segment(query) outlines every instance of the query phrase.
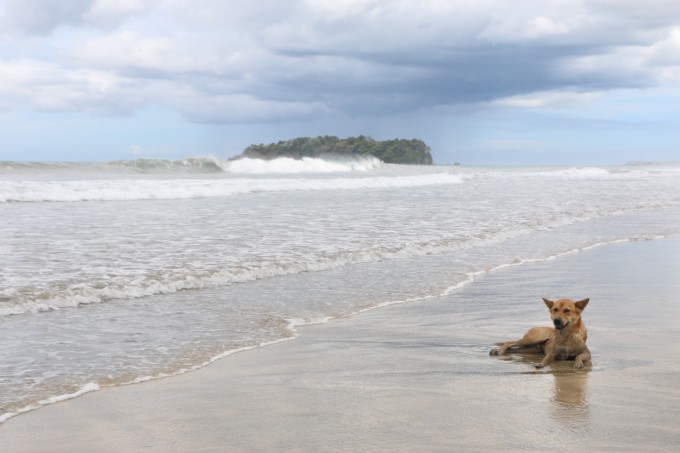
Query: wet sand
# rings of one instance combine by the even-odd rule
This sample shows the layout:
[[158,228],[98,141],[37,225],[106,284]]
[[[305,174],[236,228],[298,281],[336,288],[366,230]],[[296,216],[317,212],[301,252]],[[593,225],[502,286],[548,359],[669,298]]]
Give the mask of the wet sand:
[[[542,263],[527,264],[494,272],[443,298],[383,308],[322,325],[301,328],[299,339],[234,355],[192,373],[136,385],[106,389],[12,418],[0,426],[2,452],[146,451],[161,452],[250,452],[255,451],[346,452],[560,451],[678,451],[680,431],[680,238],[605,246]],[[548,312],[540,298],[592,298],[584,314],[594,363],[584,370],[573,370],[573,362],[560,362],[539,371],[533,368],[539,356],[489,357],[490,344],[519,336],[531,325],[549,325]]]

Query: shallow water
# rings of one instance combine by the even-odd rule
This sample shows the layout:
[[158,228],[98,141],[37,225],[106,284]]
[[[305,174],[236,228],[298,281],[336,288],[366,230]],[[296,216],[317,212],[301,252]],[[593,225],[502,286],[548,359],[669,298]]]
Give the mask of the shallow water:
[[0,297],[0,354],[0,412],[9,415],[71,393],[186,371],[232,351],[294,337],[296,325],[320,322],[388,304],[440,297],[487,271],[533,260],[543,260],[604,243],[680,234],[680,173],[673,168],[555,169],[468,169],[449,167],[345,166],[343,171],[260,174],[221,172],[178,174],[164,172],[133,174],[123,170],[104,172],[60,169],[8,171],[0,179],[0,212],[2,262]]
[[[13,419],[0,428],[0,437],[10,452],[75,451],[95,447],[104,451],[277,451],[447,452],[452,451],[675,451],[680,435],[677,420],[680,415],[680,390],[676,384],[680,367],[679,326],[680,238],[608,245],[551,260],[509,267],[478,277],[475,282],[445,296],[408,304],[401,304],[317,326],[302,327],[298,340],[235,355],[196,372],[145,384],[111,389]],[[519,336],[528,326],[549,324],[549,314],[540,297],[590,297],[591,301],[583,314],[594,359],[586,369],[574,370],[572,361],[555,362],[541,371],[534,368],[541,356],[513,354],[503,359],[487,355],[493,342]]]

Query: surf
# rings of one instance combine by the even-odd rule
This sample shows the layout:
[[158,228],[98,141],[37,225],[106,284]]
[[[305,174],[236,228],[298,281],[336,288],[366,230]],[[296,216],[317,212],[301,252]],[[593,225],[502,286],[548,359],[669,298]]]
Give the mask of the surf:
[[244,194],[264,192],[318,191],[398,188],[419,187],[437,185],[462,184],[463,180],[462,176],[443,172],[438,174],[393,176],[367,176],[348,178],[247,178],[192,179],[186,178],[160,179],[115,179],[28,181],[0,181],[0,203],[37,202],[119,201],[160,200],[227,197]]

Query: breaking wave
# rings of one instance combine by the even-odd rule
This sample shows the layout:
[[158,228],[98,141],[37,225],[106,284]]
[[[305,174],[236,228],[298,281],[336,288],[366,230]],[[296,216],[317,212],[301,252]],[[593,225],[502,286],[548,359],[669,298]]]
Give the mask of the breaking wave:
[[[397,171],[373,157],[344,160],[328,160],[316,158],[263,160],[246,158],[231,161],[203,158],[188,159],[181,161],[139,159],[134,161],[119,161],[99,164],[37,163],[0,163],[0,175],[10,175],[0,179],[0,203],[19,202],[131,201],[136,200],[160,200],[225,197],[243,194],[265,192],[310,191],[404,188],[456,184],[477,180],[513,180],[521,179],[598,181],[627,180],[676,179],[680,172],[677,167],[662,169],[639,169],[586,167],[530,169],[498,169],[462,168],[453,170],[445,167],[420,168],[417,172],[406,166]],[[108,169],[109,175],[102,171],[89,172],[87,168]],[[153,174],[145,176],[130,173],[142,171]],[[204,175],[189,176],[188,171],[200,172]],[[124,173],[111,173],[117,168]],[[178,172],[177,168],[184,168],[184,173]]]
[[121,160],[105,162],[22,162],[0,161],[0,174],[63,173],[75,173],[124,174],[129,173],[133,174],[176,173],[194,173],[201,174],[220,173],[224,171],[224,161],[214,157],[196,157],[177,160],[155,159],[143,158],[132,160]]
[[228,160],[215,157],[193,157],[175,160],[142,158],[133,160],[121,160],[97,163],[93,162],[18,162],[0,161],[0,174],[51,173],[55,172],[70,173],[77,173],[81,172],[107,174],[214,174],[225,173],[258,174],[325,173],[363,171],[372,170],[383,165],[382,161],[372,156],[327,156],[323,158],[310,158],[294,159],[285,157],[269,160],[247,158]]
[[366,171],[375,169],[383,165],[382,161],[374,157],[366,157],[349,159],[345,158],[329,159],[313,158],[305,157],[301,159],[285,158],[286,157],[269,160],[246,158],[236,160],[229,162],[226,168],[230,172],[248,174],[259,174],[282,173],[288,174],[307,173],[326,173],[360,171]]
[[0,181],[0,202],[63,202],[86,201],[122,201],[164,199],[183,199],[221,197],[260,192],[309,191],[368,189],[379,189],[401,187],[418,187],[436,185],[459,184],[464,181],[459,175],[445,173],[438,173],[427,175],[383,176],[326,179],[248,178],[210,179],[121,179],[62,181]]

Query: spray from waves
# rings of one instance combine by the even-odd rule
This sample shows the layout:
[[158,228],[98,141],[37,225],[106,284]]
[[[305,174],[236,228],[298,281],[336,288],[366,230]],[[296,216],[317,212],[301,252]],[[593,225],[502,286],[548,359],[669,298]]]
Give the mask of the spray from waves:
[[326,158],[317,158],[305,157],[298,159],[283,157],[271,160],[247,158],[239,159],[229,162],[226,167],[227,171],[235,173],[250,174],[262,174],[281,173],[288,174],[311,173],[328,173],[358,171],[369,171],[380,167],[383,163],[378,159],[371,156],[351,158],[339,156],[330,156]]
[[380,176],[349,178],[317,179],[254,179],[246,178],[212,179],[124,179],[61,181],[0,181],[0,203],[15,202],[63,202],[86,201],[122,201],[164,199],[182,199],[224,197],[242,194],[262,192],[311,191],[338,190],[381,189],[402,187],[418,187],[436,185],[461,184],[463,180],[460,176],[448,173],[437,173],[426,175],[391,176]]

